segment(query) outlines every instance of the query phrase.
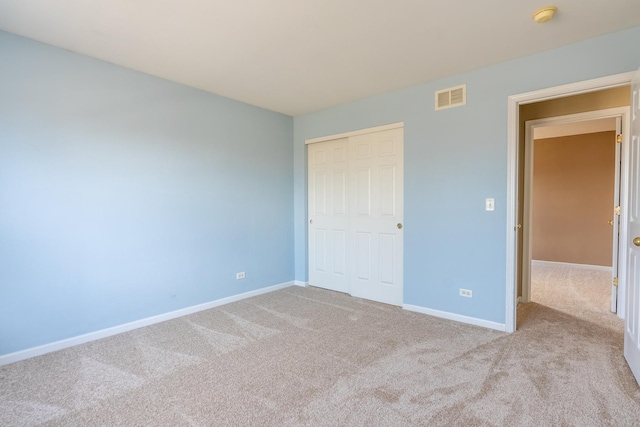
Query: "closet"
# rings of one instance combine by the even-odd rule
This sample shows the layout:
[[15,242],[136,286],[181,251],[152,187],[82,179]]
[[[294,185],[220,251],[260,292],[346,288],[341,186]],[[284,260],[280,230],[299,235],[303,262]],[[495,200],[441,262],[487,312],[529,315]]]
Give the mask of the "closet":
[[403,124],[395,124],[382,127],[308,141],[308,204],[309,280],[310,285],[350,294],[354,296],[401,306],[403,300]]

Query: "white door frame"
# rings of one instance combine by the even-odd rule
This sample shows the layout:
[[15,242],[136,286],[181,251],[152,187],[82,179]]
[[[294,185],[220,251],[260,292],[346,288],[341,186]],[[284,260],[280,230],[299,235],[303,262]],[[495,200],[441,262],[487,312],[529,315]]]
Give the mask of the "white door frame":
[[[522,289],[521,302],[525,303],[530,302],[531,280],[531,270],[530,272],[532,248],[531,228],[533,189],[533,175],[534,129],[539,127],[580,122],[605,118],[622,118],[622,133],[627,138],[630,132],[629,122],[630,107],[626,106],[592,111],[581,113],[532,120],[525,122],[525,175],[523,221],[522,235],[523,241],[522,274]],[[619,309],[617,313],[620,318],[624,318],[624,285],[624,276],[618,272],[619,285],[618,302]],[[615,192],[621,193],[622,172],[616,163]],[[613,242],[615,254],[615,248],[626,247],[627,235],[621,235],[619,239],[615,236]],[[620,265],[626,265],[626,254],[623,250],[619,255]],[[612,228],[613,232],[619,231],[617,226]],[[612,218],[614,217],[612,205]],[[616,197],[614,201],[619,201]]]
[[[517,193],[519,120],[519,106],[532,103],[562,97],[601,90],[615,87],[630,84],[634,73],[630,72],[600,78],[514,95],[508,97],[508,110],[507,185],[507,194],[506,203],[507,209],[506,232],[506,271],[505,326],[506,332],[516,332],[517,283],[516,271],[517,231],[516,227],[518,210],[517,205],[518,197]],[[623,186],[628,170],[627,165],[623,164]],[[626,230],[626,218],[622,218],[621,225]]]

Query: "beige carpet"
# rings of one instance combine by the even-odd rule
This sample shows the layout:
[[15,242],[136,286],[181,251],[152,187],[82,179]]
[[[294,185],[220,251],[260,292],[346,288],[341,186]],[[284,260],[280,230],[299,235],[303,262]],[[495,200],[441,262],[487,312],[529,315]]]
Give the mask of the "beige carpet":
[[[293,287],[51,354],[0,367],[0,426],[54,425],[59,426],[121,425],[204,426],[480,426],[539,426],[640,425],[640,390],[622,357],[622,325],[612,314],[583,307],[568,313],[536,303],[519,306],[519,331],[511,335],[419,314],[318,289]],[[544,279],[553,283],[551,272]]]
[[532,266],[532,278],[531,297],[532,301],[567,312],[575,313],[596,312],[604,314],[608,317],[611,309],[611,295],[612,273],[607,271],[567,264],[553,264],[537,263],[533,261]]

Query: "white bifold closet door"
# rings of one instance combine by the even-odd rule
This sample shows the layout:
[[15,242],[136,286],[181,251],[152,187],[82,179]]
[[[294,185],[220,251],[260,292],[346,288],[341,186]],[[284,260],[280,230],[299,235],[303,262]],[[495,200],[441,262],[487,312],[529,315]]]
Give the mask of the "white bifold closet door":
[[354,136],[310,144],[308,149],[309,175],[309,281],[311,285],[347,293],[359,297],[395,305],[403,304],[403,128],[358,134]]

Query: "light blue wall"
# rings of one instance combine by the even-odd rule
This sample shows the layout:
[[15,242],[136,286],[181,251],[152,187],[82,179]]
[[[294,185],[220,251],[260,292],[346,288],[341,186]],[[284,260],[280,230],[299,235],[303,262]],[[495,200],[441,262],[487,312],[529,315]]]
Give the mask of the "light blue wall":
[[[275,284],[293,280],[293,175],[292,118],[0,32],[0,355]],[[234,273],[245,270],[248,278],[236,282]]]
[[[507,114],[508,95],[633,70],[639,67],[640,28],[633,29],[441,80],[369,98],[305,116],[291,118],[0,32],[0,355],[279,283],[307,279],[306,204],[306,139],[400,121],[405,121],[405,303],[504,323]],[[468,106],[437,112],[433,110],[433,91],[462,83],[468,84]],[[493,214],[483,211],[485,197],[495,197],[497,209]],[[474,290],[472,300],[457,297],[460,286]],[[237,271],[247,271],[247,280],[235,281]]]
[[[306,199],[306,139],[403,121],[405,125],[405,192],[404,303],[425,307],[505,324],[506,244],[507,99],[509,95],[635,70],[640,66],[640,26],[632,29],[471,72],[357,101],[319,112],[294,118],[295,272],[297,280],[307,280]],[[434,91],[467,83],[467,106],[434,112]],[[484,200],[488,197],[495,197],[496,212],[484,212]],[[458,297],[460,287],[474,290],[472,299]]]

